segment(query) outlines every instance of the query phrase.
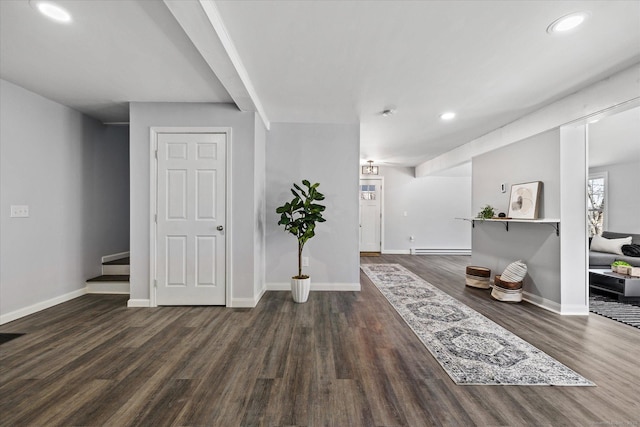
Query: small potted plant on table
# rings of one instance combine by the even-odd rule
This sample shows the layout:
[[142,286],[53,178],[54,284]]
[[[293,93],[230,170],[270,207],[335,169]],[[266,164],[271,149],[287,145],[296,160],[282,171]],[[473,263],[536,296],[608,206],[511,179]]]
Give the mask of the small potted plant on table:
[[492,206],[487,204],[482,210],[478,213],[477,218],[482,219],[491,219],[495,217],[496,215],[495,210]]

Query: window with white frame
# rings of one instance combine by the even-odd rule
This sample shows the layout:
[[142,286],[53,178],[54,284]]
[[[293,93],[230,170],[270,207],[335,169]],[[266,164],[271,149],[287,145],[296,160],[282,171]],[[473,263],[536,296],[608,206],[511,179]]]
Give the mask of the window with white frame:
[[606,225],[606,204],[607,182],[607,172],[602,173],[592,174],[588,177],[587,189],[587,216],[589,233],[589,237],[593,237],[595,235],[601,235]]
[[374,185],[360,185],[360,198],[363,200],[376,200],[376,186]]

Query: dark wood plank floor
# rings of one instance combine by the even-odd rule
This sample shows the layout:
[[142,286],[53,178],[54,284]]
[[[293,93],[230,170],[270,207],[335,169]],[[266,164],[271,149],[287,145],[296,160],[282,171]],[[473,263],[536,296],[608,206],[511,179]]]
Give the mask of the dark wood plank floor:
[[464,287],[464,267],[470,258],[457,256],[384,256],[360,259],[364,262],[399,263],[598,384],[592,387],[456,386],[366,276],[361,275],[362,292],[313,292],[307,304],[294,304],[288,292],[267,292],[255,309],[232,309],[209,307],[126,308],[127,296],[87,295],[0,327],[0,332],[23,332],[27,334],[0,346],[0,426],[77,426],[82,425],[295,426],[577,426],[640,425],[640,332],[636,329],[596,315],[585,317],[562,317],[528,304],[504,304],[490,299],[488,291]]

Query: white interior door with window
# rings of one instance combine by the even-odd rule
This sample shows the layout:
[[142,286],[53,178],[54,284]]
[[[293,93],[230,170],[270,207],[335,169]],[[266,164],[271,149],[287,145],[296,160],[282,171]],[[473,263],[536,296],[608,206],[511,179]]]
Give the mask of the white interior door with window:
[[360,199],[360,252],[381,252],[382,240],[381,226],[382,222],[382,179],[379,178],[373,179],[361,179],[359,195]]
[[226,167],[226,133],[156,133],[156,198],[155,263],[155,273],[155,305],[226,305],[225,265]]

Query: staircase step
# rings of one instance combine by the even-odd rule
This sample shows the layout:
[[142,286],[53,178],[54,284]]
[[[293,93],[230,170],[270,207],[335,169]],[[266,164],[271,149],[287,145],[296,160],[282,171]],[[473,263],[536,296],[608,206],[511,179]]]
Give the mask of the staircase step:
[[92,294],[129,294],[130,290],[129,275],[102,275],[86,281],[86,292]]
[[130,257],[126,257],[102,263],[102,275],[128,275],[130,272]]
[[124,257],[126,258],[122,258],[114,260],[108,262],[104,262],[103,265],[129,265],[130,263],[130,257]]
[[129,280],[129,275],[102,275],[87,280],[87,282],[128,282]]
[[115,264],[111,265],[102,265],[102,274],[105,275],[129,275],[130,271],[130,267],[127,263],[127,265],[123,264],[122,265],[118,264]]

